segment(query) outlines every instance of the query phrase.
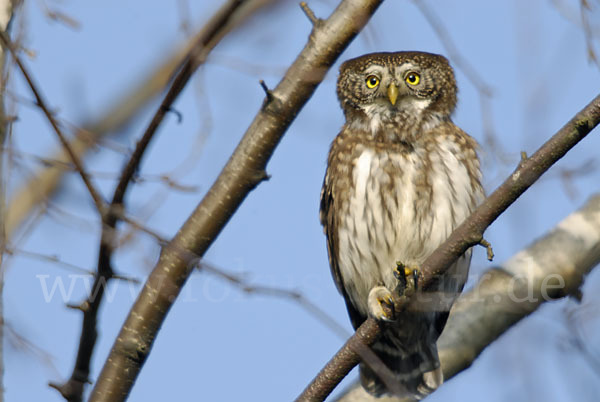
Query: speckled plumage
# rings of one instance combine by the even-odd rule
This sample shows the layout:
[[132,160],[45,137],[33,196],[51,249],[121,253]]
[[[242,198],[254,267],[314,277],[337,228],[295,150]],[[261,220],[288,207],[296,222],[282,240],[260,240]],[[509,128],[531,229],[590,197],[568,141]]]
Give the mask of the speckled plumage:
[[[321,198],[321,220],[325,230],[332,272],[338,288],[344,297],[354,328],[358,327],[371,312],[368,304],[369,292],[380,285],[392,292],[399,286],[393,271],[398,260],[407,266],[419,266],[470,213],[483,198],[476,142],[449,119],[456,106],[456,86],[453,72],[444,56],[418,52],[372,53],[349,61],[341,65],[337,88],[338,97],[346,118],[345,124],[331,146]],[[414,396],[419,398],[436,388],[442,381],[435,343],[445,324],[450,306],[464,285],[470,262],[470,250],[429,288],[417,294],[409,309],[398,314],[392,322],[386,322],[382,335],[372,348]],[[361,380],[366,390],[376,395],[387,393],[386,388],[369,368],[361,365]],[[367,85],[369,79],[378,84],[372,88]]]

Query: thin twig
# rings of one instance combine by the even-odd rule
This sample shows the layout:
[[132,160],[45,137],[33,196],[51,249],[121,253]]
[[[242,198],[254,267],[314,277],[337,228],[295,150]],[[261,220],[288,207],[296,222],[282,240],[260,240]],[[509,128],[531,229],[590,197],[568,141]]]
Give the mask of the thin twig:
[[3,330],[5,330],[5,342],[9,345],[16,349],[18,349],[33,356],[38,360],[42,362],[46,367],[51,369],[55,373],[59,372],[54,362],[55,358],[52,354],[36,344],[38,342],[29,340],[28,338],[17,331],[9,322],[3,321]]
[[272,101],[273,97],[273,95],[271,91],[266,84],[264,80],[260,79],[259,83],[261,87],[265,93],[266,97],[266,102],[264,103],[268,103]]
[[484,80],[476,70],[461,53],[453,42],[450,34],[437,14],[422,0],[413,0],[414,3],[436,33],[443,46],[447,51],[449,56],[454,62],[458,68],[462,70],[475,87],[486,97],[492,96],[492,89]]
[[[8,186],[8,179],[10,176],[10,168],[6,169],[10,164],[10,152],[6,152],[6,146],[9,142],[11,127],[12,129],[13,118],[9,116],[7,101],[5,94],[7,81],[9,76],[7,72],[7,53],[2,49],[0,49],[0,88],[2,88],[0,95],[0,402],[4,400],[5,391],[3,386],[5,370],[5,351],[4,347],[5,341],[5,319],[4,292],[6,267],[5,256],[7,245],[7,241],[5,221],[6,213],[6,198]],[[3,2],[2,10],[0,13],[0,31],[5,32],[13,15],[13,8],[16,5],[11,1]]]
[[501,149],[495,135],[494,125],[492,119],[492,112],[491,101],[493,94],[493,90],[485,81],[478,72],[460,52],[452,39],[450,34],[437,14],[422,0],[413,0],[414,3],[433,29],[447,52],[449,57],[459,70],[460,69],[477,90],[479,97],[482,118],[483,130],[486,144],[489,148],[494,150],[500,159],[504,161],[509,161],[505,154]]
[[168,91],[141,138],[138,142],[134,151],[123,170],[112,199],[111,205],[121,204],[127,188],[141,161],[143,154],[164,118],[167,112],[171,110],[174,102],[185,87],[192,75],[205,60],[208,54],[233,27],[232,24],[240,23],[233,20],[233,16],[239,8],[247,0],[230,0],[222,7],[216,13],[203,28],[202,32],[198,37],[196,44],[191,50],[187,58],[174,79]]
[[304,309],[332,331],[343,339],[345,339],[349,336],[349,332],[317,305],[313,303],[298,291],[269,286],[252,284],[241,276],[226,271],[212,264],[205,261],[199,261],[197,265],[198,269],[211,273],[224,279],[249,295],[263,295],[285,299],[299,304]]
[[[91,277],[95,275],[95,271],[90,269],[83,268],[74,264],[65,261],[56,255],[48,255],[32,251],[12,248],[6,248],[5,253],[11,256],[18,255],[51,263],[59,267],[62,267],[67,270],[76,272],[83,275],[88,275]],[[139,279],[118,274],[114,274],[112,278],[135,284],[139,284],[141,283]]]
[[580,10],[582,27],[584,34],[587,51],[589,60],[593,62],[597,67],[600,67],[600,61],[598,58],[594,49],[593,40],[593,35],[588,16],[589,12],[591,11],[591,7],[587,0],[580,0]]
[[76,30],[81,30],[81,24],[79,21],[63,12],[55,9],[51,9],[45,1],[41,1],[44,10],[43,11],[46,16],[50,19],[59,23],[61,23],[70,28]]
[[[117,133],[155,97],[159,92],[163,91],[173,74],[185,58],[191,47],[191,43],[186,43],[182,48],[177,50],[167,57],[136,85],[134,89],[121,98],[113,101],[108,109],[97,119],[88,123],[84,124],[82,128],[73,127],[76,135],[71,141],[71,147],[82,158],[87,151],[110,133]],[[15,191],[9,203],[6,221],[6,233],[10,240],[26,219],[38,205],[47,201],[56,189],[65,170],[49,166],[37,172]],[[69,158],[65,151],[61,149],[49,158],[68,162]],[[61,126],[67,124],[72,125],[61,119]]]
[[300,4],[302,10],[314,26],[319,20],[316,16],[312,9],[311,9],[305,1],[300,2]]
[[488,261],[493,261],[494,254],[492,246],[488,241],[482,238],[480,242],[479,243],[482,247],[486,248],[486,253]]
[[124,214],[123,201],[130,183],[136,173],[148,146],[168,112],[173,111],[173,104],[196,70],[205,60],[208,54],[224,36],[251,14],[247,13],[240,16],[238,14],[242,6],[252,2],[248,0],[230,0],[222,6],[204,26],[174,79],[168,91],[122,171],[119,181],[115,188],[108,213],[103,220],[103,226],[99,250],[97,270],[91,294],[85,303],[89,307],[84,310],[84,315],[76,363],[70,378],[62,387],[57,388],[67,400],[81,399],[85,385],[88,381],[91,359],[97,336],[97,313],[102,300],[106,284],[114,275],[111,262],[115,241],[115,233],[118,220],[123,220],[156,238],[161,246],[168,242]]
[[0,31],[0,38],[5,48],[9,49],[13,57],[33,94],[36,99],[38,105],[45,115],[59,139],[62,145],[69,155],[91,196],[97,209],[99,214],[103,216],[106,204],[93,184],[82,163],[79,157],[72,148],[69,142],[64,135],[46,104],[41,94],[17,53],[9,38],[5,32]]
[[[420,267],[419,283],[425,288],[432,278],[441,276],[451,264],[471,247],[481,242],[485,229],[501,214],[547,170],[600,123],[600,94],[553,136],[533,155],[520,163],[517,169],[451,234],[449,238],[432,253]],[[374,341],[381,330],[373,318],[368,318],[357,330],[357,331],[329,362],[323,371],[316,376],[296,401],[322,401],[348,373],[358,361],[358,357],[348,345],[360,338]]]
[[114,344],[92,392],[90,401],[121,401],[126,399],[148,355],[162,323],[192,270],[190,256],[200,259],[251,190],[267,177],[265,167],[276,146],[286,130],[322,80],[328,69],[365,24],[383,0],[343,0],[330,17],[314,27],[308,42],[279,84],[273,91],[275,101],[261,108],[241,141],[216,181],[193,213],[169,244],[163,249],[159,260],[142,289]]

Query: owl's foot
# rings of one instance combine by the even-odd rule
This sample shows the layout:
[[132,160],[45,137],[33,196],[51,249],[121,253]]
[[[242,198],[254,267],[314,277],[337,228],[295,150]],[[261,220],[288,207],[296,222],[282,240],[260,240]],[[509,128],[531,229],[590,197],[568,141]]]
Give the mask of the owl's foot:
[[400,262],[396,262],[396,267],[394,271],[394,275],[399,282],[397,287],[395,291],[396,291],[399,296],[411,297],[418,288],[419,268],[415,266],[407,266]]
[[369,315],[380,321],[394,321],[395,315],[394,301],[391,293],[385,286],[377,286],[370,290],[368,297],[368,305]]

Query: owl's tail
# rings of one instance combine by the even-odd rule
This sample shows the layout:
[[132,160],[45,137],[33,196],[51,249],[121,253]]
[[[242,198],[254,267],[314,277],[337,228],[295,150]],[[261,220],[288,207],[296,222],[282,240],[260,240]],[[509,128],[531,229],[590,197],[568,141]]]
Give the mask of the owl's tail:
[[[443,378],[435,342],[418,342],[409,350],[401,350],[393,339],[389,339],[384,332],[383,336],[371,347],[376,354],[395,376],[394,380],[398,381],[407,390],[407,400],[420,400],[432,392],[442,384]],[[360,375],[361,383],[367,392],[375,396],[381,396],[390,392],[372,368],[363,363],[360,367]]]

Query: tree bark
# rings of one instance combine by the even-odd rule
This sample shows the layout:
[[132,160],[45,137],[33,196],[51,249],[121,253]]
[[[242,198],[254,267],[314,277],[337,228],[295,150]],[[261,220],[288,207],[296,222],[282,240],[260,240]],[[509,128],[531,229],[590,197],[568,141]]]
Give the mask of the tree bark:
[[307,44],[274,90],[268,90],[264,104],[221,173],[204,198],[170,243],[163,248],[159,261],[144,286],[116,340],[91,395],[91,401],[121,401],[126,398],[149,353],[155,338],[165,317],[195,265],[195,260],[203,255],[250,191],[268,176],[265,171],[266,164],[286,130],[322,80],[330,66],[364,26],[383,0],[343,0],[327,20],[310,18],[314,25]]
[[229,0],[220,7],[197,34],[179,70],[173,79],[169,89],[143,134],[137,142],[136,147],[122,170],[119,180],[115,188],[111,202],[107,212],[102,214],[102,230],[99,248],[97,268],[90,294],[86,300],[80,304],[79,308],[83,313],[82,327],[75,364],[69,380],[61,384],[51,382],[49,386],[58,390],[67,401],[77,402],[82,400],[85,386],[89,383],[90,365],[98,334],[97,325],[97,315],[103,299],[105,287],[114,276],[112,265],[112,256],[114,249],[116,225],[123,217],[124,199],[133,177],[138,170],[148,146],[155,135],[165,116],[198,67],[203,63],[210,52],[231,30],[238,26],[251,14],[249,7],[253,11],[266,4],[264,0]]

